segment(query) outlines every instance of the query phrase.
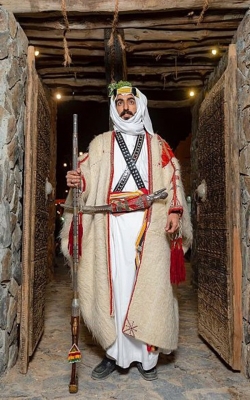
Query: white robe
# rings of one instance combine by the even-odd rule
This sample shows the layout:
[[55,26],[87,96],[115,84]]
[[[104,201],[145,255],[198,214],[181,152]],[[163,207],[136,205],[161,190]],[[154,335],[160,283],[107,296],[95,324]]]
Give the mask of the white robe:
[[[136,273],[135,264],[135,243],[143,222],[144,211],[135,211],[137,212],[125,213],[118,216],[110,215],[110,238],[112,279],[114,294],[115,320],[117,333],[117,338],[114,344],[107,349],[106,355],[116,360],[116,364],[123,368],[128,368],[132,362],[137,361],[142,363],[144,369],[148,370],[152,368],[156,365],[158,358],[158,352],[148,352],[146,344],[139,341],[123,333],[122,328],[133,288]],[[112,190],[114,189],[122,174],[126,167],[126,163],[118,145],[115,140],[114,157],[114,173],[112,185]],[[136,165],[147,189],[148,187],[148,158],[146,138],[145,138],[139,158]],[[132,154],[136,142],[137,136],[123,134],[123,137],[131,154]],[[123,190],[126,191],[136,191],[137,187],[131,174]]]

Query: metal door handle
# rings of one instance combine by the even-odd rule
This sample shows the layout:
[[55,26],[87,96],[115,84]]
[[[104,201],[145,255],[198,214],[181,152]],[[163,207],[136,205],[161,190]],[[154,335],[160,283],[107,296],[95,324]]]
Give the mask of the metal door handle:
[[195,201],[198,202],[205,202],[207,198],[207,185],[205,180],[202,180],[200,184],[195,191]]

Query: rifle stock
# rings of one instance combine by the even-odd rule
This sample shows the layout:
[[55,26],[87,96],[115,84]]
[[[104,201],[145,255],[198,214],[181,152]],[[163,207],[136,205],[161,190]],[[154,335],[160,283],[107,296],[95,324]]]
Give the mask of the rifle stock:
[[[78,290],[77,274],[78,274],[79,251],[78,246],[78,188],[73,188],[73,262],[72,277],[73,295],[71,311],[71,324],[72,342],[72,346],[69,353],[68,359],[72,366],[70,383],[69,384],[69,393],[78,393],[78,383],[77,364],[81,359],[81,355],[80,351],[78,347],[79,336],[80,322],[80,312]],[[78,121],[77,114],[73,114],[73,159],[72,165],[74,170],[78,169],[77,168],[78,150]]]

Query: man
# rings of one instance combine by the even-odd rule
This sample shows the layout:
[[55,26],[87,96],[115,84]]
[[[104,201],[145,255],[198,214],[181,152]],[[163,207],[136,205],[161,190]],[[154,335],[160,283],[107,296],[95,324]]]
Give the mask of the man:
[[[106,356],[92,372],[93,379],[103,379],[109,376],[117,366],[128,368],[134,361],[143,379],[152,380],[157,378],[156,364],[160,352],[169,352],[177,348],[178,336],[178,305],[173,283],[178,283],[183,277],[183,271],[178,272],[179,261],[183,262],[182,245],[186,251],[192,241],[192,230],[180,176],[179,165],[167,143],[158,135],[154,134],[147,107],[147,98],[136,88],[132,87],[130,83],[122,81],[111,86],[110,116],[114,125],[114,131],[98,135],[90,144],[88,153],[80,157],[78,170],[67,172],[67,185],[71,188],[81,186],[80,203],[89,206],[113,204],[113,213],[97,213],[93,215],[83,214],[82,255],[80,259],[78,276],[80,308],[85,322],[95,338],[106,351]],[[69,260],[68,243],[68,234],[72,216],[68,213],[62,233],[62,250]],[[151,206],[145,200],[146,196],[165,187],[168,194],[167,198],[155,200]],[[67,202],[71,201],[69,196]]]

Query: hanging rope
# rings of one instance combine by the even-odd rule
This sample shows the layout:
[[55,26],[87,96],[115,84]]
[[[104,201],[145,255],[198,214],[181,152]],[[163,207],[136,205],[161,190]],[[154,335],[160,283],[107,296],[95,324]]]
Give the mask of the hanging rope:
[[177,80],[178,76],[178,67],[177,60],[177,56],[175,56],[175,77]]
[[64,21],[65,28],[64,31],[63,38],[64,56],[64,60],[63,64],[65,67],[70,65],[72,62],[68,46],[66,35],[69,30],[69,23],[67,15],[66,2],[65,0],[62,0],[61,7],[62,9],[62,13]]
[[108,42],[108,46],[110,47],[114,45],[115,38],[114,37],[117,31],[118,22],[119,16],[119,0],[115,0],[115,10],[112,25],[112,29],[110,38]]
[[[123,39],[121,35],[118,31],[119,10],[119,0],[115,0],[115,8],[113,20],[112,24],[112,28],[110,37],[108,41],[108,47],[110,48],[111,56],[111,83],[115,81],[115,77],[114,76],[115,74],[114,69],[116,57],[115,50],[116,39],[117,39],[121,49],[122,53],[123,70],[125,75],[126,66],[126,62],[125,51],[126,47],[124,43]],[[125,79],[125,76],[123,76],[123,79]]]
[[198,25],[203,21],[205,13],[207,10],[209,6],[209,2],[208,0],[204,0],[204,3],[202,11],[198,19],[197,24]]

